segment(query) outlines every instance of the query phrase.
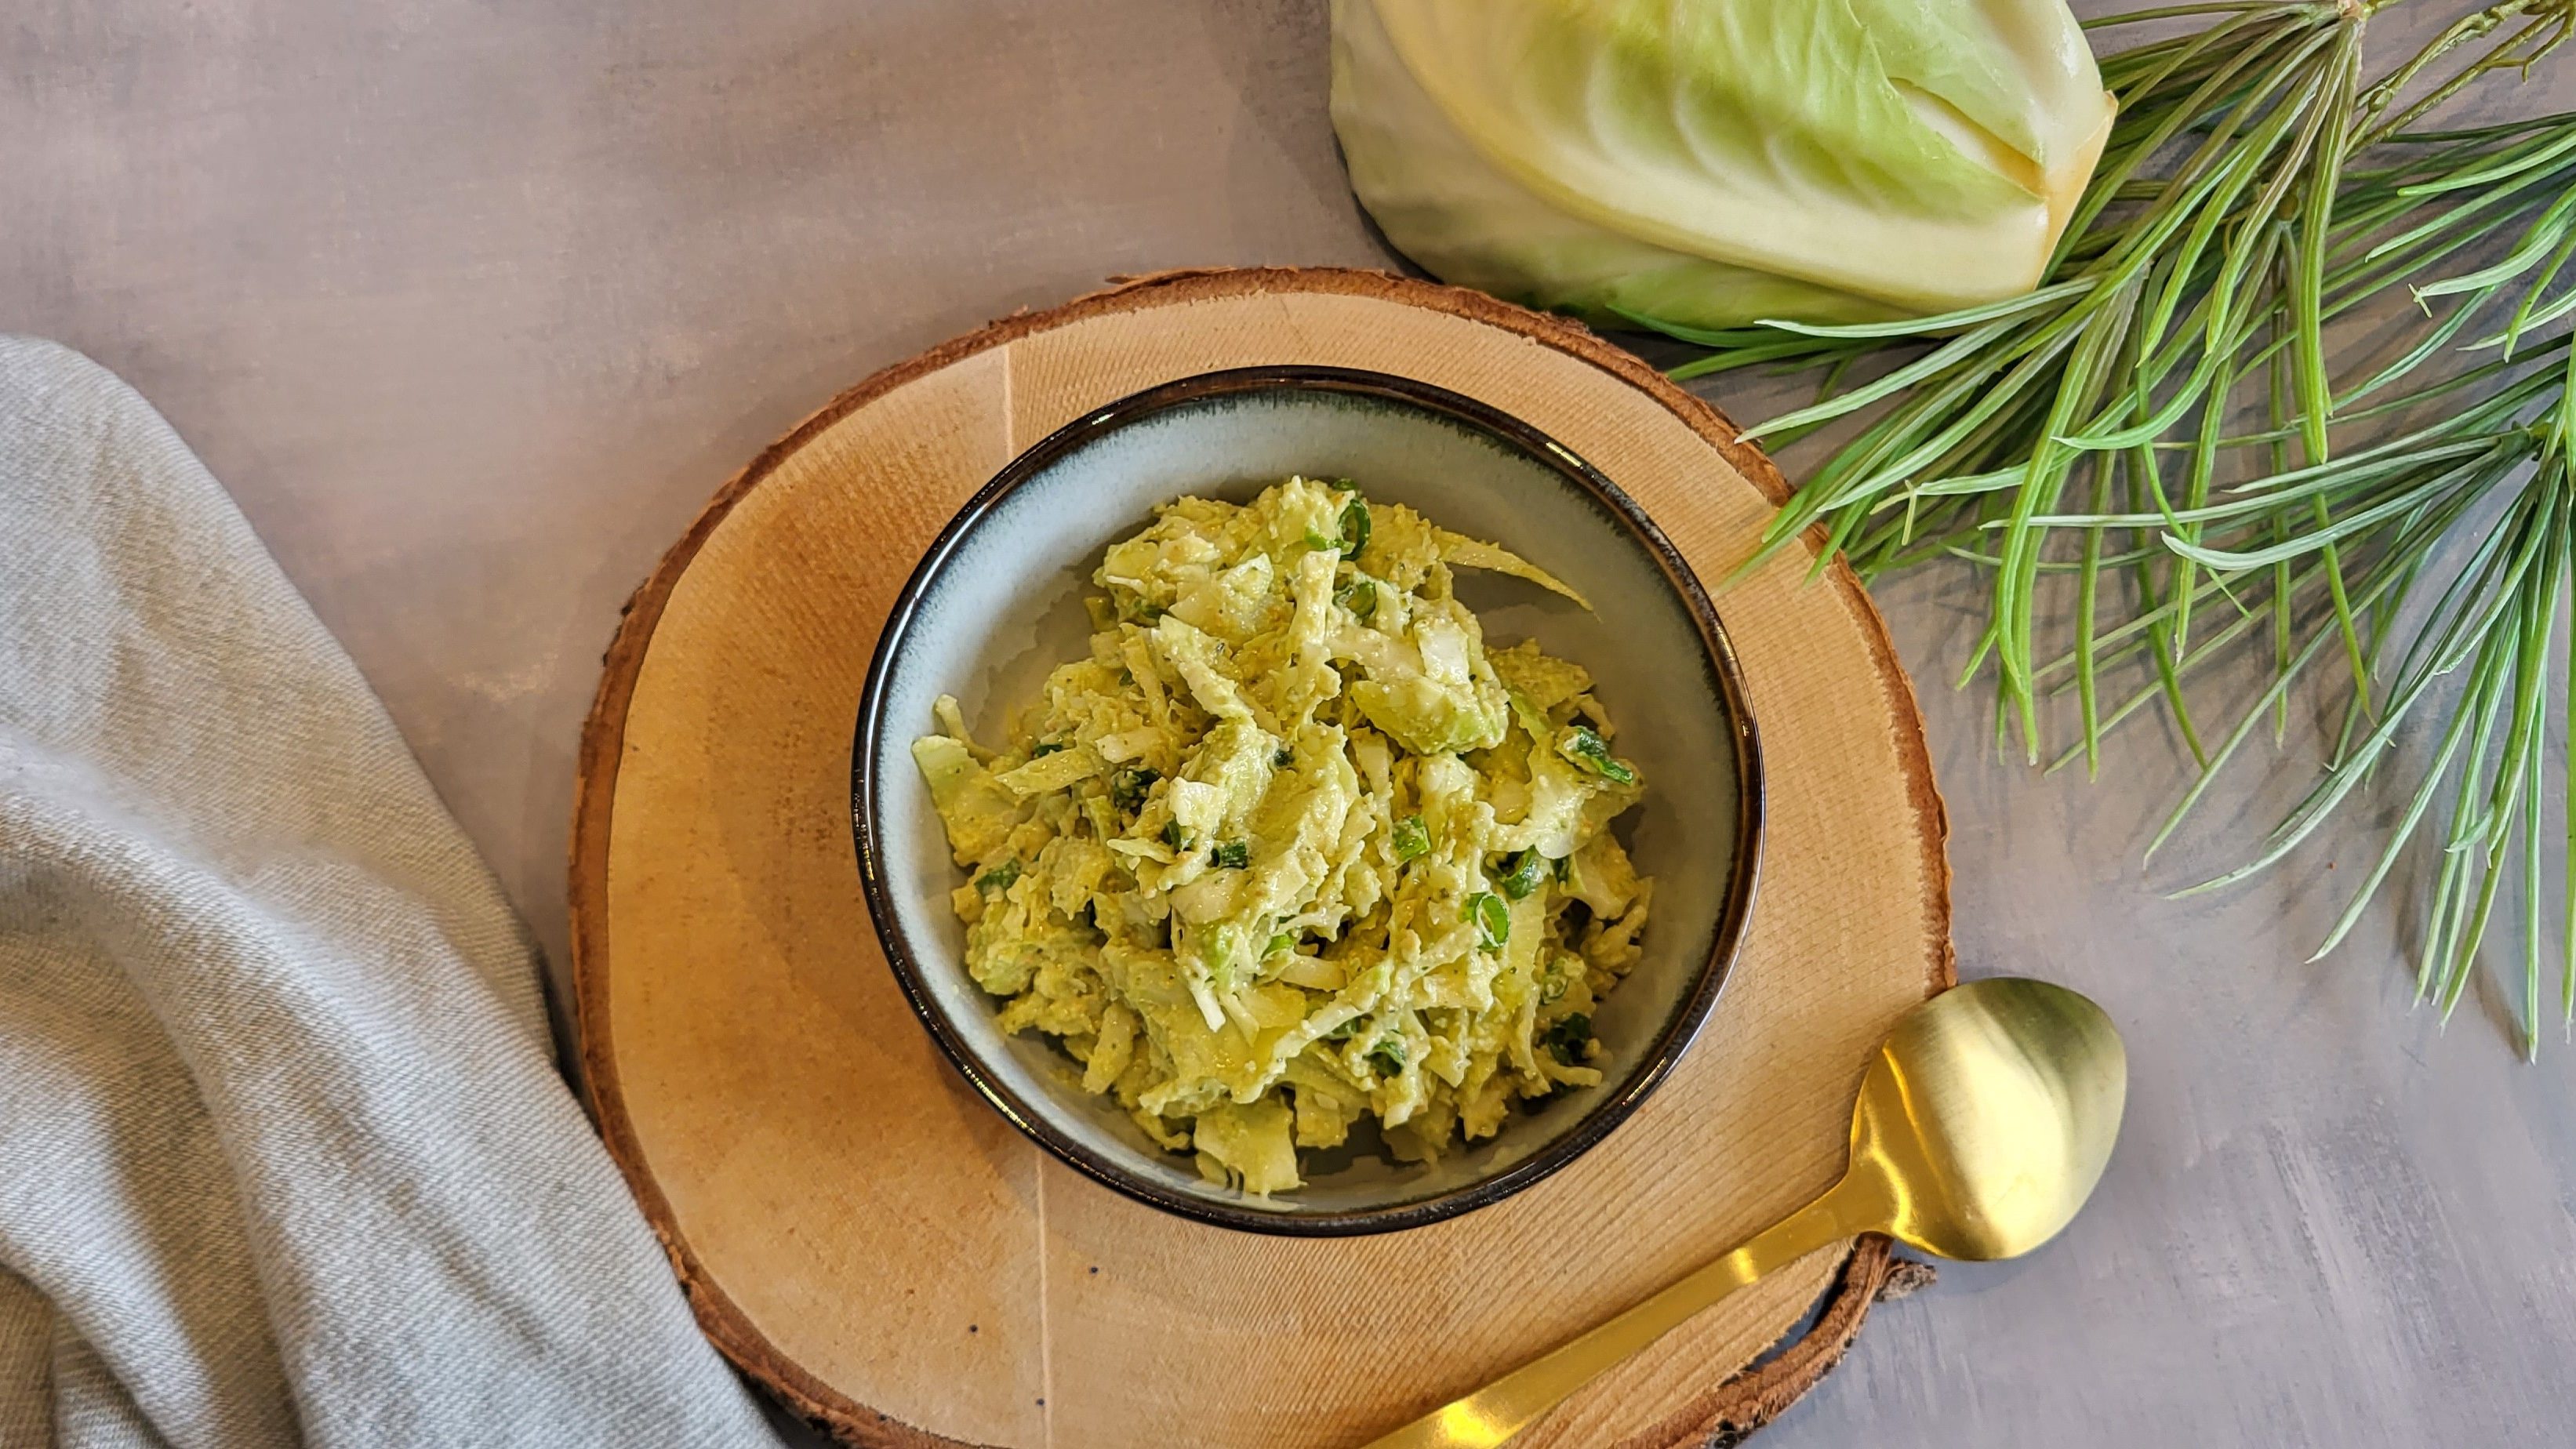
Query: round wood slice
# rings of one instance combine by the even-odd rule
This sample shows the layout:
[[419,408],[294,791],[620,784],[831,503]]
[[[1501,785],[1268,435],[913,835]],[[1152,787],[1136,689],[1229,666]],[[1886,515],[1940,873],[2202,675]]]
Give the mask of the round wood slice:
[[[930,539],[969,494],[1022,448],[1089,408],[1167,379],[1218,368],[1288,361],[1379,369],[1453,388],[1531,420],[1632,492],[1712,584],[1739,564],[1785,488],[1774,467],[1711,408],[1582,328],[1452,288],[1351,270],[1244,270],[1167,274],[989,327],[873,376],[833,401],[727,483],[634,598],[611,649],[582,750],[571,882],[580,1043],[599,1122],[713,1341],[796,1409],[862,1446],[1345,1446],[1361,1443],[1582,1330],[1804,1202],[1836,1177],[1864,1056],[1901,1012],[1952,981],[1943,818],[1913,697],[1869,599],[1840,567],[1808,584],[1809,556],[1785,556],[1717,597],[1747,673],[1770,776],[1764,877],[1743,958],[1705,1033],[1657,1096],[1577,1164],[1502,1204],[1424,1229],[1357,1239],[1299,1241],[1200,1227],[1128,1201],[1057,1166],[964,1087],[906,1009],[863,913],[847,814],[848,759],[861,680],[888,606]],[[1562,1407],[1522,1442],[1651,1449],[1732,1439],[1791,1403],[1840,1357],[1891,1267],[1883,1240],[1828,1249],[1708,1313]]]

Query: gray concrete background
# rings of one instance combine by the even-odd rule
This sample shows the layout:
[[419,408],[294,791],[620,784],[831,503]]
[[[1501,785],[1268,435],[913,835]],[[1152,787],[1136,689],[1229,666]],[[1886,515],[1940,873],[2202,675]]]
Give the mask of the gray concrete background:
[[[1093,288],[1108,274],[1204,263],[1387,263],[1344,188],[1327,123],[1323,0],[876,0],[379,0],[9,0],[0,7],[0,327],[59,337],[131,378],[196,446],[367,673],[558,964],[564,958],[563,862],[574,737],[621,600],[724,476],[840,386],[988,318]],[[1880,1312],[1841,1371],[1764,1438],[1767,1445],[2566,1444],[2576,1396],[2576,1050],[2553,1039],[2536,1068],[2515,1059],[2484,991],[2449,1026],[2407,1011],[2399,911],[2376,916],[2335,959],[2299,964],[2336,911],[2331,864],[2358,864],[2363,814],[2289,871],[2220,898],[2163,899],[2247,838],[2214,830],[2145,871],[2135,849],[2182,779],[2170,741],[2141,731],[2098,785],[1994,762],[1984,694],[1948,690],[1980,602],[1958,576],[1933,573],[1881,592],[1922,694],[1954,822],[1958,946],[1967,971],[2043,973],[2096,994],[2126,1028],[2135,1072],[2127,1134],[2094,1206],[2063,1239],[2018,1265],[1946,1269],[1939,1288]],[[2210,823],[2250,829],[2297,775],[2223,798]],[[1713,394],[1742,418],[1773,412],[1786,392],[1728,385]],[[2576,95],[2576,56],[2514,104]],[[2417,0],[2410,29],[2457,7]]]

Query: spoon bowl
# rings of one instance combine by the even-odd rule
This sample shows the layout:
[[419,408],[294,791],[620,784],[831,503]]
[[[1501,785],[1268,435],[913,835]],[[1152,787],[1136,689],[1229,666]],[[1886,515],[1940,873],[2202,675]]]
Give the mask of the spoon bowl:
[[1963,1260],[2007,1259],[2033,1250],[2060,1232],[2089,1196],[2107,1164],[2125,1103],[2125,1048],[2106,1014],[2086,997],[2046,982],[2013,977],[1964,983],[1908,1015],[1883,1043],[1866,1072],[1854,1118],[1850,1172],[1835,1195],[1851,1194],[1850,1208],[1880,1219],[1872,1225],[1925,1252]]

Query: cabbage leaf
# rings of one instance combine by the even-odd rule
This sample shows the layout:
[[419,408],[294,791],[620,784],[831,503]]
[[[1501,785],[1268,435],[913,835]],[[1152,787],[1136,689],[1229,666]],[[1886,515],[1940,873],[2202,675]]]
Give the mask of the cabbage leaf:
[[1706,328],[1776,317],[1830,323],[1936,311],[2009,297],[2034,287],[2106,140],[2113,108],[2082,35],[2061,0],[1334,0],[1333,115],[1357,194],[1394,245],[1442,279],[1614,323],[1623,311]]

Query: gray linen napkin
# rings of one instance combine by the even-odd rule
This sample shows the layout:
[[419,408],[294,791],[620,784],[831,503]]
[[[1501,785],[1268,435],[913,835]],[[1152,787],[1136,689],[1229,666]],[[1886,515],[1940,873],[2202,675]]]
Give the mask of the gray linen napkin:
[[211,476],[140,396],[83,357],[50,343],[0,336],[0,1446],[530,1445],[775,1444],[750,1397],[698,1334],[645,1222],[551,1063],[532,945],[353,665],[300,599]]

